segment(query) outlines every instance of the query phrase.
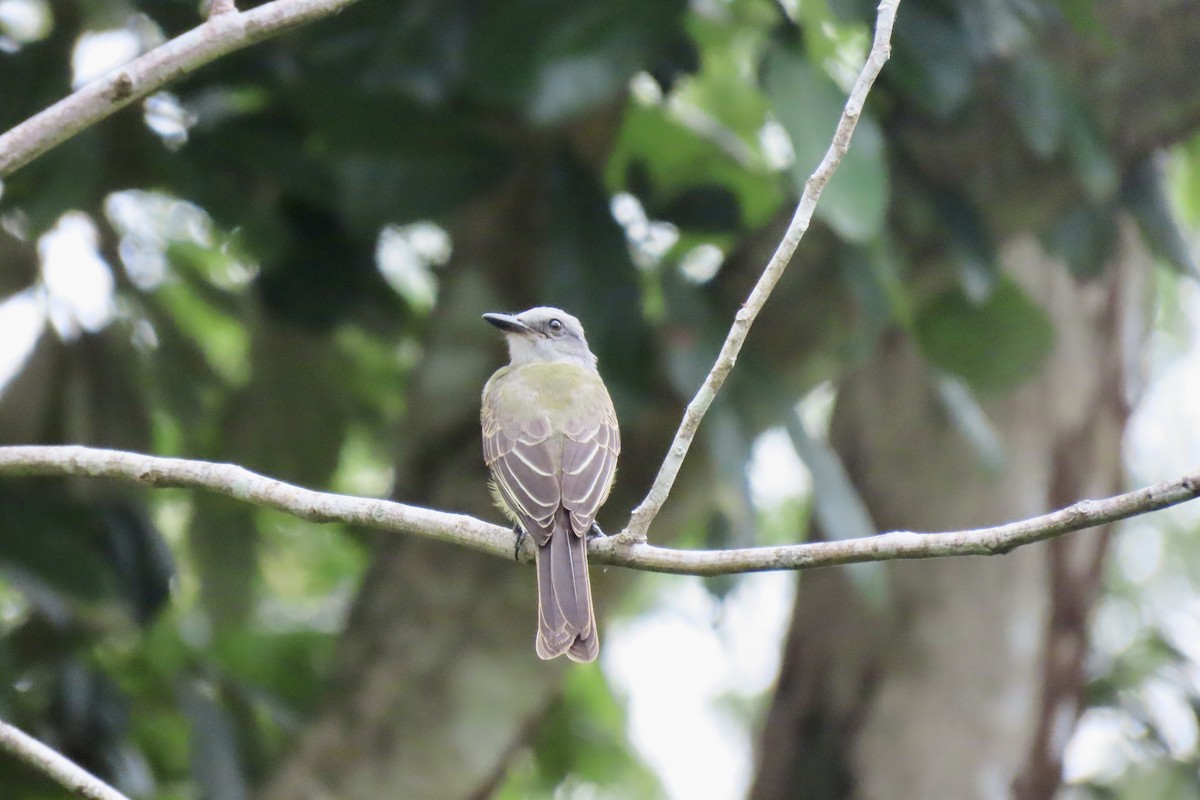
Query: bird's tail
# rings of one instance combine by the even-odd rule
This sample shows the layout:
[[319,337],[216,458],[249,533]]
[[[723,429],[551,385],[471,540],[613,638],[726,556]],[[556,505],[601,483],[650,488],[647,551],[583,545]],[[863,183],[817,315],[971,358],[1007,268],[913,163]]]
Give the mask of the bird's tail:
[[565,511],[561,511],[555,521],[555,527],[546,544],[539,547],[536,554],[538,585],[539,624],[536,640],[536,652],[541,659],[550,659],[565,653],[572,661],[591,662],[597,657],[599,645],[591,597],[587,558],[586,538],[575,534]]

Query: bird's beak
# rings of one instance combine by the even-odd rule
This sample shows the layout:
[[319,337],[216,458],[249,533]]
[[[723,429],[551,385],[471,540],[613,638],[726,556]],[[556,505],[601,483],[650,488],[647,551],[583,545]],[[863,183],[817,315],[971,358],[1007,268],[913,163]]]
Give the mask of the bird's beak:
[[507,333],[522,334],[531,334],[535,331],[515,317],[507,314],[495,313],[486,313],[482,315],[484,320]]

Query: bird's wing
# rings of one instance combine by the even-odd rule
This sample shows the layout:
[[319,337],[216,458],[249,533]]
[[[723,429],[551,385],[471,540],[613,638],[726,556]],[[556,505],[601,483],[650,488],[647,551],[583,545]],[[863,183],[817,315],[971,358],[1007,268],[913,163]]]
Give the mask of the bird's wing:
[[555,514],[560,507],[561,492],[549,421],[543,418],[537,418],[518,427],[502,425],[491,402],[484,402],[481,415],[485,461],[505,502],[518,518],[522,526],[538,545],[545,545],[553,529]]
[[561,494],[563,507],[571,512],[571,527],[576,535],[584,536],[592,526],[599,508],[606,500],[613,481],[620,448],[620,435],[615,412],[610,401],[605,403],[602,414],[584,415],[569,427],[564,438]]

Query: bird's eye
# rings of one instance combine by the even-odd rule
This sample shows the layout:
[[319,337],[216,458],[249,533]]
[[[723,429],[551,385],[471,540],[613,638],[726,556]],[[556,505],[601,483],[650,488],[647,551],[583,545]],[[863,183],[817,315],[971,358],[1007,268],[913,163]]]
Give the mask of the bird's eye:
[[559,319],[555,318],[550,320],[547,324],[549,330],[554,333],[560,333],[563,329],[563,323]]

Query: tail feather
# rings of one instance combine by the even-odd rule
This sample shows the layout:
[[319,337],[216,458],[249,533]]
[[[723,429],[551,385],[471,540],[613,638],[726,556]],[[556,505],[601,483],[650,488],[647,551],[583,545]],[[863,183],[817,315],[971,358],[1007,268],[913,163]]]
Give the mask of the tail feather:
[[536,653],[544,660],[565,654],[573,661],[593,661],[598,654],[599,646],[591,598],[587,561],[587,544],[585,539],[574,534],[567,519],[560,520],[545,545],[539,547],[536,555],[538,576],[539,624],[536,642]]

